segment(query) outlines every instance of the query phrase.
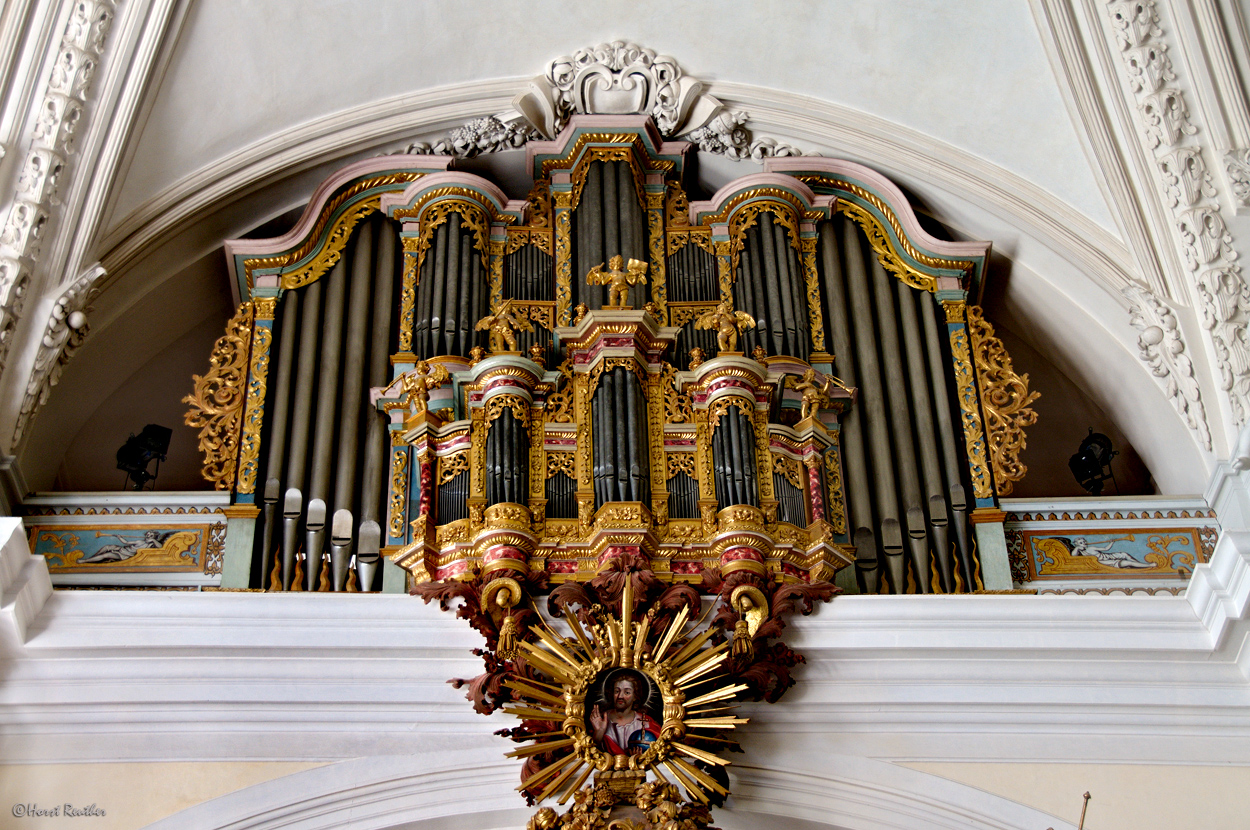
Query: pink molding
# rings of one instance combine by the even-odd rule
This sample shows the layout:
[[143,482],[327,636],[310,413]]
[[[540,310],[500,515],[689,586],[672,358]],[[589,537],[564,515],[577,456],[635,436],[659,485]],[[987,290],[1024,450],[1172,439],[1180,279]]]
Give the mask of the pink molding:
[[710,200],[691,203],[689,207],[689,217],[691,224],[697,225],[699,214],[715,214],[720,212],[726,202],[735,195],[743,191],[761,187],[779,187],[796,192],[803,201],[807,208],[824,210],[828,215],[836,201],[836,197],[829,195],[818,196],[803,182],[793,177],[770,172],[764,172],[748,175],[731,181],[716,192]]
[[527,166],[532,169],[535,157],[539,155],[562,156],[573,141],[574,131],[580,129],[611,131],[618,131],[623,128],[641,128],[646,132],[652,143],[661,155],[683,155],[693,146],[690,142],[677,140],[665,141],[649,115],[595,115],[579,114],[572,116],[558,136],[553,141],[531,141],[527,143]]
[[250,257],[277,254],[295,247],[304,240],[311,231],[318,216],[335,191],[351,180],[376,172],[398,169],[444,171],[453,159],[449,156],[411,155],[390,155],[361,160],[339,170],[323,181],[314,192],[304,212],[296,226],[280,237],[259,240],[253,239],[227,240],[224,244],[232,284],[237,285],[238,281],[234,263],[236,256]]
[[769,158],[764,160],[764,169],[770,173],[784,173],[802,171],[824,172],[857,180],[871,187],[893,211],[910,241],[915,245],[932,253],[955,259],[974,257],[988,257],[992,243],[975,241],[953,242],[936,239],[922,229],[911,206],[903,192],[889,179],[872,169],[850,161],[818,157],[794,157]]
[[408,185],[402,193],[388,193],[383,195],[380,206],[381,211],[389,216],[395,208],[409,207],[417,201],[422,193],[435,188],[451,186],[468,186],[480,190],[488,197],[497,213],[511,212],[520,214],[523,222],[528,203],[524,200],[510,200],[505,192],[493,183],[483,177],[461,171],[444,171],[427,175]]

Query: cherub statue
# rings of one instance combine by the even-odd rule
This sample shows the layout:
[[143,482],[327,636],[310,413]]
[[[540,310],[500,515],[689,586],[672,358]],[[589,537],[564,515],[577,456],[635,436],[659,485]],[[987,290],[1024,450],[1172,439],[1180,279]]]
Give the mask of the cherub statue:
[[591,269],[587,276],[587,283],[591,285],[608,285],[608,307],[629,308],[627,297],[629,288],[635,285],[647,284],[645,276],[648,267],[647,263],[631,258],[626,267],[622,255],[615,255],[607,263],[608,270],[604,271],[602,264]]
[[490,349],[494,353],[507,351],[514,352],[518,351],[518,345],[513,329],[532,332],[533,326],[525,315],[513,307],[513,300],[510,298],[503,301],[494,313],[483,318],[476,324],[475,331],[489,330]]
[[705,357],[705,353],[700,347],[694,347],[689,352],[690,361],[689,362],[689,368],[692,370],[703,364]]
[[574,309],[573,325],[579,325],[585,317],[588,312],[588,307],[583,303],[579,303]]
[[817,383],[815,379],[816,373],[814,369],[809,368],[804,374],[799,382],[793,387],[802,395],[801,419],[807,419],[813,417],[820,408],[828,403],[828,388],[831,382],[827,379]]
[[402,379],[402,390],[408,397],[408,401],[414,414],[425,412],[428,406],[429,392],[440,386],[448,380],[450,376],[446,368],[440,365],[432,367],[424,360],[418,360],[413,370],[405,373]]
[[695,323],[695,328],[702,330],[716,329],[719,352],[733,351],[737,343],[739,331],[756,326],[755,320],[744,312],[734,310],[730,299],[722,300],[713,310],[702,315]]

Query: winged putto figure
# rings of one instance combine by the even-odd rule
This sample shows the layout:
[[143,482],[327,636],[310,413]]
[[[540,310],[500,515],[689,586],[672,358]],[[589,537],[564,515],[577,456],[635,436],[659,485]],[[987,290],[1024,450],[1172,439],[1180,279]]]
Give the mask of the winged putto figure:
[[608,285],[608,307],[629,308],[627,298],[629,287],[646,284],[645,274],[648,268],[648,263],[631,258],[626,267],[622,255],[615,255],[609,259],[606,271],[602,264],[591,269],[587,275],[587,283],[591,285]]
[[503,301],[495,312],[481,319],[474,329],[480,331],[489,330],[490,351],[497,353],[506,351],[515,352],[519,350],[514,330],[533,332],[533,327],[523,311],[514,308],[513,300],[509,298]]
[[735,349],[740,331],[757,326],[755,320],[743,311],[734,311],[731,300],[727,299],[720,302],[715,308],[699,317],[695,323],[695,328],[701,330],[716,329],[719,352],[729,352]]
[[403,392],[407,394],[414,413],[424,412],[428,408],[429,392],[446,382],[450,376],[448,370],[441,365],[431,367],[425,360],[418,360],[413,370],[403,375],[402,386]]

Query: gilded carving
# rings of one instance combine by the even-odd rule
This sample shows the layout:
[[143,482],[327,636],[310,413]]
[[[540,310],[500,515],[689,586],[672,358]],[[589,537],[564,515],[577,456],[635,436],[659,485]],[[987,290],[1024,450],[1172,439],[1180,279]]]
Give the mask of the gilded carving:
[[571,193],[558,191],[553,194],[556,216],[555,248],[556,304],[561,325],[569,326],[572,318],[571,300],[572,280],[571,245]]
[[246,398],[245,379],[248,365],[249,345],[254,309],[253,302],[243,302],[227,325],[225,334],[215,342],[210,359],[210,370],[203,376],[193,375],[194,392],[181,400],[192,407],[184,416],[185,425],[199,429],[199,448],[205,459],[201,474],[219,490],[229,490],[233,483],[241,429],[243,408]]
[[571,479],[576,480],[575,455],[571,452],[547,452],[546,477],[548,479],[559,473],[563,473]]
[[528,215],[530,228],[541,228],[550,231],[551,226],[552,204],[549,179],[544,178],[536,181],[526,199],[531,206]]
[[496,354],[507,351],[515,352],[519,349],[514,330],[530,332],[534,330],[527,316],[516,306],[510,298],[501,302],[494,312],[484,317],[476,323],[475,331],[489,331],[489,340],[491,351]]
[[409,461],[409,448],[403,445],[392,447],[388,532],[392,538],[403,538],[405,534],[405,519],[408,484],[407,472]]
[[251,359],[240,449],[237,492],[241,494],[254,493],[257,476],[269,362],[269,351],[272,340],[272,329],[258,321],[253,326],[253,336],[251,350]]
[[416,251],[418,239],[412,237],[403,237],[404,263],[401,282],[399,352],[410,352],[412,347],[412,336],[414,324],[417,278],[417,262]]
[[716,330],[719,352],[729,352],[735,349],[740,331],[757,326],[754,318],[744,312],[734,310],[731,299],[724,299],[710,311],[701,316],[695,323],[695,328],[701,330]]
[[975,498],[992,499],[993,492],[981,417],[979,411],[975,379],[966,329],[961,326],[951,331],[950,338],[958,395],[965,435],[965,442]]
[[468,471],[468,453],[467,449],[451,455],[439,457],[438,462],[438,473],[437,480],[440,487],[447,484],[458,475]]
[[1028,406],[1041,395],[1028,389],[1028,374],[1020,375],[1014,372],[1011,359],[989,322],[984,319],[981,308],[970,304],[967,309],[971,346],[980,383],[986,431],[997,496],[1008,496],[1012,491],[1014,482],[1023,479],[1028,469],[1018,460],[1026,445],[1025,427],[1037,423],[1037,413]]
[[503,242],[491,241],[489,245],[489,304],[491,308],[496,308],[501,304],[503,296],[503,267],[504,263]]
[[573,417],[572,396],[573,398],[572,364],[570,359],[565,359],[558,368],[561,378],[558,384],[558,391],[548,395],[546,401],[546,423],[573,423]]
[[811,236],[802,239],[802,253],[806,282],[806,292],[808,305],[812,347],[813,351],[823,352],[825,348],[825,339],[819,287],[819,278],[816,259],[817,237]]
[[665,253],[664,218],[664,192],[648,192],[646,196],[650,254],[652,278],[652,298],[657,307],[659,319],[664,320],[667,314],[666,258]]
[[936,278],[921,272],[908,264],[894,249],[887,233],[876,217],[866,209],[849,201],[838,201],[835,209],[845,214],[859,224],[863,230],[871,247],[884,269],[897,277],[911,287],[930,292],[936,291]]
[[752,402],[743,399],[735,396],[727,396],[716,399],[708,408],[708,417],[711,431],[716,429],[722,416],[731,407],[737,407],[742,414],[750,420],[753,410]]
[[669,304],[670,318],[670,325],[680,328],[697,318],[715,309],[717,302],[682,302]]
[[772,472],[776,475],[780,475],[789,483],[801,492],[804,488],[800,467],[798,460],[788,456],[772,453],[773,463],[773,468]]
[[[467,192],[462,188],[441,188],[426,195],[422,202],[427,204],[434,199],[441,199],[421,215],[420,232],[416,244],[416,269],[419,270],[437,229],[449,219],[453,212],[461,216],[462,225],[467,224],[475,236],[475,246],[481,258],[483,267],[490,270],[489,256],[490,218],[485,210],[478,202],[463,198],[441,198]],[[399,218],[403,212],[397,210],[394,217]]]
[[963,323],[965,319],[965,303],[961,300],[943,300],[941,304],[945,313],[945,317],[948,324],[953,323]]
[[693,411],[690,396],[680,393],[676,386],[676,370],[671,365],[666,363],[661,378],[661,385],[664,408],[664,423],[669,424],[687,424],[693,421]]
[[847,533],[847,523],[844,500],[842,476],[839,449],[835,446],[828,449],[825,455],[825,465],[827,476],[827,517],[835,532],[841,534]]
[[666,479],[670,479],[679,473],[685,473],[693,479],[697,479],[697,474],[695,460],[695,453],[667,453],[667,464]]
[[776,221],[786,228],[790,244],[796,251],[801,251],[801,246],[798,223],[795,216],[795,206],[789,202],[771,198],[778,192],[771,188],[752,190],[735,198],[739,201],[744,197],[755,198],[762,193],[769,193],[769,198],[749,204],[735,212],[730,209],[729,232],[731,243],[731,268],[736,273],[739,263],[739,256],[745,245],[745,237],[748,230],[757,223],[760,215],[765,212],[771,213]]
[[528,430],[530,423],[530,405],[527,400],[517,395],[507,394],[500,394],[492,397],[487,401],[485,409],[485,423],[489,425],[502,414],[505,409],[511,410],[516,418]]

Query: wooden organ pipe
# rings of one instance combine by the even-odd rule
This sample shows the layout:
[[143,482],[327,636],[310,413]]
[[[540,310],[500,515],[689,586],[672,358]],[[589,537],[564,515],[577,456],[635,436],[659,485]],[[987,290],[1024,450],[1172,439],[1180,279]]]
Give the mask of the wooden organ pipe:
[[[879,590],[878,547],[874,526],[869,472],[864,445],[861,407],[851,407],[841,418],[841,448],[845,470],[849,535],[856,548],[856,567],[864,582],[863,589],[868,593],[875,593]],[[851,339],[845,280],[838,248],[838,233],[834,222],[825,222],[819,228],[823,286],[828,311],[826,332],[830,339],[835,358],[835,373],[849,386],[856,389],[859,385]],[[845,224],[844,218],[835,221]]]

